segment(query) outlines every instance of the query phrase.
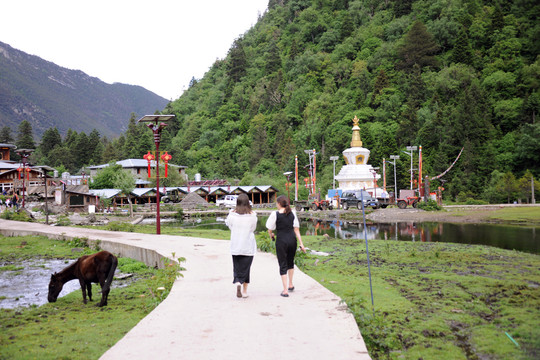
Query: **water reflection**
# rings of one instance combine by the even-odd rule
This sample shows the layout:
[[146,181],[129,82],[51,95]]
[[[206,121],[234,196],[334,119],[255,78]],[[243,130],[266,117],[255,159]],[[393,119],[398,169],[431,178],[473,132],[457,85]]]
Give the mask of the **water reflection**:
[[[513,249],[533,253],[540,253],[540,241],[539,237],[540,227],[530,227],[487,224],[462,224],[426,222],[422,223],[408,222],[384,223],[366,222],[366,235],[368,239],[406,241],[443,242],[488,245],[506,249]],[[364,240],[364,228],[362,223],[338,220],[331,221],[315,219],[301,219],[301,233],[307,235],[316,235],[321,236],[325,234],[335,238],[358,240]],[[199,219],[195,222],[187,224],[169,223],[165,226],[196,227],[210,229],[220,229],[227,230],[224,219]],[[261,233],[266,231],[265,224],[268,216],[260,216],[256,230]]]
[[[422,223],[408,222],[382,223],[366,222],[366,235],[367,239],[407,241],[438,242],[445,242],[488,245],[508,249],[512,249],[534,253],[540,253],[540,242],[538,235],[540,228],[489,224],[468,224],[436,223],[428,222]],[[338,220],[328,221],[314,219],[302,221],[303,233],[310,235],[322,235],[327,234],[332,237],[344,239],[364,239],[364,228],[363,223],[350,222]]]

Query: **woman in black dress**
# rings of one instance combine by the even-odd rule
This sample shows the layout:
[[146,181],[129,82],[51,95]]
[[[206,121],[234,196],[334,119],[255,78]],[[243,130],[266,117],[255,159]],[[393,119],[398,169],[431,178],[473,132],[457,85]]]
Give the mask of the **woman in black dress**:
[[272,212],[267,221],[266,226],[271,237],[274,239],[274,230],[277,236],[275,239],[276,245],[276,253],[278,260],[280,275],[282,280],[283,288],[281,296],[285,297],[289,297],[289,292],[294,290],[293,280],[294,270],[294,259],[297,248],[297,239],[300,244],[301,250],[305,252],[299,229],[299,222],[295,212],[291,209],[288,197],[282,195],[276,199],[278,211]]

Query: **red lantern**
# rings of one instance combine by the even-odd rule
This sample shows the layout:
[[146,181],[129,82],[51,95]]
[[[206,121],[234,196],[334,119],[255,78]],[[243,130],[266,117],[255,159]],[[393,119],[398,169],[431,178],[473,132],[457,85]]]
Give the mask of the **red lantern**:
[[18,173],[18,180],[22,179],[21,178],[21,172],[24,170],[21,168],[19,168],[17,169]]
[[29,177],[31,170],[30,168],[26,168],[27,175],[27,179],[29,182]]
[[142,157],[147,160],[148,164],[148,176],[150,179],[151,175],[151,161],[155,159],[154,155],[149,151],[147,151],[149,152]]
[[165,151],[165,153],[161,155],[161,159],[165,162],[165,178],[169,177],[168,176],[168,163],[172,158],[172,156]]

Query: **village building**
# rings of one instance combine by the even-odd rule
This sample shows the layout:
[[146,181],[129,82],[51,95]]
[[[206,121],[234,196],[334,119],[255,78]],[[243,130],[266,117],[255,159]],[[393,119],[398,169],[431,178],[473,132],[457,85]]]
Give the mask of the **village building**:
[[[123,169],[131,173],[137,180],[137,187],[143,187],[149,184],[148,180],[148,161],[144,159],[124,159],[126,160],[117,161],[116,164],[121,165]],[[183,179],[187,181],[186,166],[177,165],[168,163],[169,171],[177,171]],[[100,164],[102,165],[89,166],[85,168],[90,171],[89,177],[92,179],[103,169],[109,166],[111,164]],[[156,163],[153,159],[150,163],[151,170],[155,170]]]
[[[80,175],[72,175],[66,172],[59,177],[55,169],[47,166],[33,166],[10,160],[10,150],[16,149],[16,145],[6,144],[0,144],[0,194],[10,195],[14,193],[40,199],[46,199],[56,204],[65,206],[71,211],[88,211],[90,205],[100,206],[100,199],[109,199],[110,204],[120,206],[128,204],[127,195],[122,193],[119,189],[89,189],[89,184],[98,173],[110,164],[105,164],[87,167]],[[228,185],[225,180],[201,180],[200,175],[193,181],[187,181],[186,167],[168,163],[169,171],[177,171],[186,182],[186,186],[168,187],[160,187],[160,197],[175,194],[165,201],[179,202],[190,194],[195,194],[209,204],[215,204],[218,199],[226,195],[232,195],[247,194],[254,206],[276,203],[277,191],[273,186],[238,186]],[[156,187],[149,187],[148,174],[148,161],[143,159],[127,159],[115,162],[135,177],[136,187],[129,195],[132,203],[140,205],[156,203],[157,191]],[[155,161],[150,163],[151,171],[155,171]]]

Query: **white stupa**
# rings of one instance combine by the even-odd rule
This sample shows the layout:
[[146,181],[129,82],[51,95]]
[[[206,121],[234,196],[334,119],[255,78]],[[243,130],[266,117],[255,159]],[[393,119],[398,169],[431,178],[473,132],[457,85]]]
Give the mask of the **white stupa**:
[[[374,170],[372,166],[367,164],[371,150],[362,147],[362,142],[360,136],[360,129],[358,125],[359,119],[355,116],[353,120],[351,147],[343,151],[346,165],[342,167],[339,174],[334,177],[339,183],[339,187],[342,191],[353,190],[359,190],[364,189],[373,194],[375,190],[374,180],[380,178],[380,174],[373,174]],[[382,189],[377,187],[376,190],[377,196],[381,196]]]

